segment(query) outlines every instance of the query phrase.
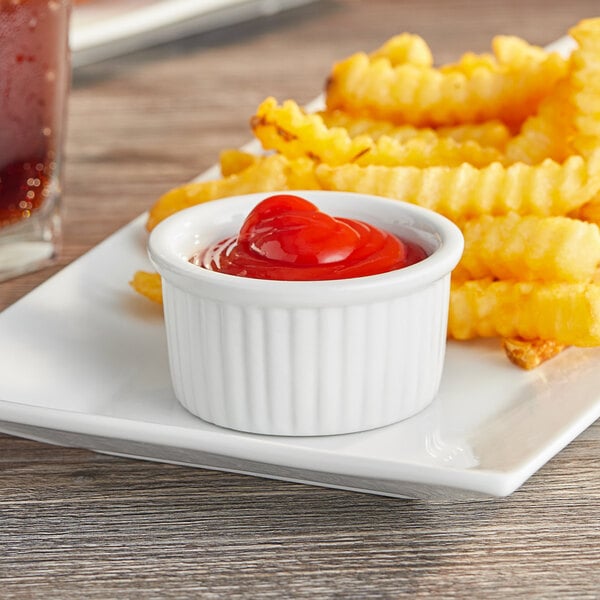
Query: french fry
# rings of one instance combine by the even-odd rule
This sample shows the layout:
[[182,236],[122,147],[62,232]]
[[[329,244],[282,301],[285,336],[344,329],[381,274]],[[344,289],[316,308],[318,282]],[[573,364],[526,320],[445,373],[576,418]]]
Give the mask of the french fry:
[[568,346],[560,344],[553,340],[525,340],[513,338],[512,339],[502,339],[502,346],[508,359],[514,364],[523,369],[527,370],[531,370],[536,368],[546,361],[560,354]]
[[596,196],[578,208],[570,212],[568,216],[572,218],[596,224],[600,226],[600,196]]
[[423,38],[417,35],[406,33],[402,33],[391,38],[382,45],[381,47],[370,54],[371,59],[386,57],[390,62],[394,66],[407,63],[430,68],[433,64],[433,57],[430,48]]
[[451,138],[458,142],[473,141],[484,147],[493,147],[500,151],[504,151],[510,138],[510,131],[508,127],[498,119],[494,119],[479,123],[472,123],[460,124],[452,126],[439,127],[435,130],[438,135]]
[[537,113],[525,121],[518,135],[507,142],[506,147],[506,157],[509,163],[521,161],[530,164],[538,164],[548,157],[560,163],[576,151],[571,142],[574,134],[574,113],[570,100],[570,85],[566,78],[558,83],[555,90],[541,102]]
[[156,303],[162,303],[162,283],[160,275],[154,272],[137,271],[130,282],[130,284],[135,291]]
[[354,115],[344,111],[335,109],[337,110],[324,110],[314,113],[320,116],[326,126],[330,128],[342,128],[346,130],[351,137],[357,137],[361,135],[366,135],[375,140],[383,135],[387,135],[396,139],[401,142],[416,137],[426,137],[428,140],[437,135],[436,130],[429,128],[421,128],[410,125],[397,125],[389,121]]
[[401,142],[392,137],[384,135],[375,140],[366,135],[351,137],[346,129],[338,127],[328,128],[319,115],[305,113],[295,102],[288,100],[279,106],[274,98],[267,98],[259,107],[251,122],[254,133],[266,150],[275,150],[292,159],[305,156],[320,162],[336,166],[349,163],[364,165],[410,165],[420,167],[439,165],[457,166],[465,162],[478,166],[485,166],[502,158],[499,151],[490,147],[485,148],[473,141],[459,142],[449,137],[431,136],[428,140],[417,136]]
[[337,127],[328,128],[318,114],[307,114],[294,102],[289,100],[279,106],[274,98],[269,97],[261,103],[251,121],[251,126],[255,135],[261,142],[264,148],[277,150],[290,158],[307,157],[330,164],[338,165],[353,161],[373,149],[374,141],[368,136],[362,135],[354,138],[350,137],[345,129]]
[[579,156],[572,156],[561,164],[548,159],[538,165],[532,166],[519,163],[505,167],[496,162],[480,170],[466,163],[454,168],[438,166],[428,168],[344,165],[339,167],[317,165],[316,176],[323,189],[357,192],[383,196],[405,201],[436,211],[454,220],[464,220],[486,214],[498,216],[514,212],[544,216],[563,215],[577,208],[595,196],[600,188],[600,150],[587,161]]
[[584,156],[588,156],[600,145],[600,18],[595,18],[582,21],[569,32],[578,44],[572,55],[573,70],[570,77],[571,85],[571,102],[575,110],[574,123],[575,132],[573,144],[577,151]]
[[453,284],[451,290],[448,331],[450,336],[459,340],[472,339],[478,337],[491,337],[551,340],[563,345],[584,346],[600,346],[600,285],[592,283],[557,283],[513,281],[496,281],[485,279]]
[[454,280],[479,279],[485,278],[557,281],[591,281],[600,262],[600,230],[597,225],[565,217],[551,217],[523,216],[512,213],[503,217],[494,217],[487,215],[465,222],[461,227],[465,238],[465,249],[461,260],[453,273]]
[[219,159],[222,177],[227,177],[240,173],[247,168],[255,164],[260,160],[259,156],[237,149],[229,149],[221,151]]
[[493,55],[488,53],[480,54],[476,54],[472,52],[466,52],[461,56],[459,61],[455,63],[451,63],[440,67],[440,72],[447,75],[460,73],[470,77],[482,70],[489,71],[497,71],[499,66],[497,60]]
[[480,122],[492,119],[498,119],[515,126],[535,112],[540,102],[567,72],[567,62],[555,53],[547,53],[516,38],[498,36],[493,43],[497,60],[485,59],[477,61],[475,66],[461,63],[443,70],[406,63],[394,66],[386,57],[370,58],[366,53],[358,53],[334,65],[325,91],[328,110],[342,109],[352,114],[386,119],[396,123],[420,126],[437,126]]
[[361,135],[367,135],[375,140],[385,135],[401,142],[414,138],[429,140],[441,137],[449,137],[458,142],[473,141],[484,147],[489,146],[503,152],[511,136],[509,128],[499,120],[492,120],[481,123],[469,123],[435,128],[425,127],[417,127],[410,125],[397,125],[389,121],[381,120],[365,117],[357,117],[341,110],[325,111],[316,112],[329,128],[338,127],[344,128],[352,138]]
[[484,167],[503,160],[502,155],[494,148],[481,146],[476,142],[470,140],[463,142],[459,142],[449,137],[440,137],[430,140],[415,138],[400,144],[390,137],[382,136],[377,141],[372,149],[359,157],[355,163],[361,166],[374,165],[399,166],[414,166],[422,168],[433,166],[457,167],[465,163],[478,167]]

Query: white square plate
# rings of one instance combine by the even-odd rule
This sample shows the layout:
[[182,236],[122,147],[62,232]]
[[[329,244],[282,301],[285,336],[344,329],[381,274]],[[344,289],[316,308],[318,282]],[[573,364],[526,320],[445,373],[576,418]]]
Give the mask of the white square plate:
[[438,398],[423,413],[399,424],[366,433],[316,438],[279,438],[238,433],[207,424],[187,413],[176,401],[170,383],[161,308],[134,294],[127,283],[136,269],[151,270],[145,251],[144,215],[109,238],[0,314],[0,431],[62,445],[74,445],[108,453],[201,466],[385,494],[415,497],[452,497],[507,496],[600,415],[599,369],[600,350],[571,349],[532,372],[521,371],[507,361],[496,342],[449,343],[445,372]]
[[[175,400],[170,381],[161,308],[132,292],[127,283],[136,269],[152,270],[146,255],[145,215],[141,216],[0,314],[0,431],[49,443],[82,447],[105,453],[243,473],[392,496],[424,498],[480,498],[507,496],[600,416],[600,349],[570,349],[530,373],[510,365],[495,341],[449,344],[441,390],[433,404],[419,415],[395,425],[365,433],[314,438],[272,437],[239,433],[205,423],[185,411]],[[569,45],[563,41],[557,47],[563,50]],[[215,168],[204,177],[218,174]]]

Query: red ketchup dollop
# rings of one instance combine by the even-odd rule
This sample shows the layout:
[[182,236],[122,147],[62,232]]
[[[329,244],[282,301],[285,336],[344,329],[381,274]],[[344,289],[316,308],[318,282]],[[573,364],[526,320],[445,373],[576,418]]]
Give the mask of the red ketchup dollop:
[[331,280],[369,276],[402,268],[423,260],[427,255],[421,247],[413,243],[401,240],[389,233],[362,221],[339,217],[332,217],[322,212],[312,203],[298,196],[287,194],[278,194],[267,198],[256,206],[245,220],[238,235],[221,241],[192,257],[189,262],[213,271],[250,278],[295,281]]

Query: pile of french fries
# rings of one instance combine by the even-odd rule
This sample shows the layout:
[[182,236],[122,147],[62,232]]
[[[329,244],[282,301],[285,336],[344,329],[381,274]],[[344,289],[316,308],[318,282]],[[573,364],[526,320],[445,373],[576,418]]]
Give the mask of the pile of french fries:
[[[442,213],[459,225],[465,236],[465,254],[452,276],[448,337],[460,340],[498,336],[510,360],[530,370],[569,346],[600,346],[600,284],[597,277],[600,254],[600,26],[599,18],[582,21],[569,31],[577,47],[568,59],[511,36],[494,37],[491,54],[464,54],[458,62],[435,68],[431,52],[423,38],[409,34],[397,35],[371,54],[357,53],[334,65],[326,86],[326,109],[311,114],[291,100],[280,103],[268,97],[251,118],[251,129],[266,152],[258,156],[237,150],[225,150],[220,157],[222,176],[216,180],[185,184],[165,194],[149,210],[148,230],[174,212],[202,202],[244,193],[310,189],[336,190],[379,195],[414,203]],[[158,302],[161,298],[160,279],[156,273],[136,272],[132,282],[134,289]]]

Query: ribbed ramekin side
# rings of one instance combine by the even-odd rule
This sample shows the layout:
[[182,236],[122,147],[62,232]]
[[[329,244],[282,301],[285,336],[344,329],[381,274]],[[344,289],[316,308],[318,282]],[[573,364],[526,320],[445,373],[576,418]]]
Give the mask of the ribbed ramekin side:
[[[382,414],[384,419],[390,422],[416,414],[431,402],[438,390],[443,366],[446,333],[448,289],[449,283],[448,279],[444,278],[412,295],[397,299],[394,303],[391,312],[388,341],[390,348],[386,356],[386,387],[384,397],[387,403]],[[427,319],[415,319],[414,315],[427,315]]]
[[[173,385],[178,399],[192,413],[218,425],[246,431],[284,435],[323,435],[356,431],[387,425],[416,413],[430,402],[438,389],[444,353],[448,280],[444,279],[414,293],[391,300],[351,306],[302,308],[246,306],[198,297],[164,283],[165,313],[170,325],[167,329]],[[425,319],[415,319],[414,314],[436,315]]]

